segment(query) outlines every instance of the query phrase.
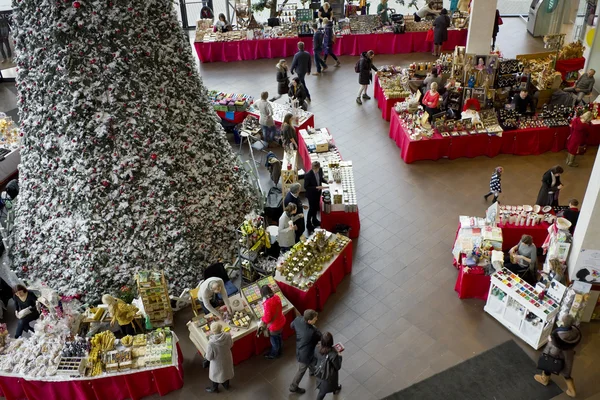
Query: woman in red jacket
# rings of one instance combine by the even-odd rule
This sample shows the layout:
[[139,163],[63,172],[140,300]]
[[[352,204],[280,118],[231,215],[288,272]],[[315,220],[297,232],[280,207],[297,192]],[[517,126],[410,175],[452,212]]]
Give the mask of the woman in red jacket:
[[567,158],[567,165],[573,167],[578,167],[578,163],[575,163],[575,158],[579,151],[579,148],[586,145],[588,134],[588,124],[592,118],[592,113],[589,111],[578,117],[573,118],[571,125],[570,134],[567,140],[567,149],[568,153]]
[[271,345],[272,347],[270,352],[265,355],[265,358],[272,359],[280,357],[282,350],[282,331],[286,321],[285,317],[283,314],[281,299],[275,295],[271,288],[267,285],[261,286],[261,294],[263,298],[263,316],[261,319],[261,325],[266,325],[269,332]]
[[423,104],[425,108],[429,115],[429,121],[431,121],[433,115],[440,112],[439,105],[440,96],[438,92],[438,85],[436,82],[432,82],[430,88],[426,93],[423,99]]

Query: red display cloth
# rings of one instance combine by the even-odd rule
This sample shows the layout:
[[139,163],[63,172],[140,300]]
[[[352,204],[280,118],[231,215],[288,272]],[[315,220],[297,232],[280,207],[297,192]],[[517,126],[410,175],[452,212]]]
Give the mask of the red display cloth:
[[547,230],[550,224],[542,221],[539,225],[531,226],[518,226],[514,224],[500,223],[497,225],[502,229],[503,245],[502,247],[503,251],[507,251],[520,242],[522,235],[531,235],[533,239],[533,242],[538,248],[542,246],[548,234]]
[[487,301],[491,281],[491,277],[485,275],[469,273],[464,273],[464,266],[460,266],[455,286],[455,291],[457,291],[459,299],[476,298]]
[[238,339],[233,343],[232,351],[233,361],[234,365],[237,365],[255,355],[255,333],[251,333]]
[[563,60],[557,60],[556,63],[555,70],[561,73],[563,81],[564,80],[568,72],[578,71],[584,68],[585,64],[585,58],[581,57],[582,58],[578,58]]
[[35,400],[92,399],[102,400],[109,399],[113,400],[140,399],[157,393],[162,396],[179,389],[183,386],[183,357],[178,343],[177,345],[178,367],[172,366],[150,370],[142,370],[128,374],[109,376],[96,379],[82,379],[56,382],[50,381],[40,381],[28,380],[20,378],[0,376],[0,394],[8,400]]
[[303,167],[305,172],[310,171],[312,164],[310,156],[310,153],[304,141],[304,139],[300,133],[298,131],[298,153],[302,161]]
[[360,219],[358,211],[354,212],[346,212],[342,211],[334,212],[327,213],[323,212],[323,208],[321,205],[321,228],[325,229],[329,231],[333,231],[334,227],[338,224],[344,224],[350,226],[349,238],[353,239],[358,238],[360,234]]
[[[273,59],[291,57],[297,52],[297,42],[303,41],[307,50],[312,53],[312,37],[299,37],[256,40],[246,40],[231,42],[195,42],[194,46],[199,59],[202,63],[215,62],[227,62],[259,59],[264,58]],[[425,42],[426,32],[409,32],[401,35],[391,33],[356,35],[344,35],[337,38],[334,44],[334,54],[339,55],[346,55],[359,56],[362,52],[372,49],[377,54],[403,54],[415,52],[432,52],[432,42]],[[457,46],[466,46],[467,30],[448,30],[448,41],[444,43],[443,50],[453,50]]]
[[589,134],[588,136],[587,143],[585,143],[589,146],[596,146],[600,145],[600,124],[590,124],[589,131],[588,129]]
[[[549,151],[556,152],[564,150],[566,146],[566,140],[569,134],[569,126],[546,128],[531,128],[503,132],[502,137],[483,135],[482,134],[465,136],[443,137],[436,132],[431,139],[423,139],[416,141],[411,140],[403,126],[399,116],[394,113],[391,118],[389,137],[395,141],[400,150],[401,157],[406,163],[410,163],[421,160],[437,160],[441,158],[454,159],[464,157],[471,157],[483,156],[494,157],[500,154],[529,155],[538,155]],[[588,141],[594,144],[596,140],[600,142],[600,125],[590,128],[590,136],[595,137]]]
[[344,276],[350,274],[352,270],[352,242],[349,242],[339,255],[338,255],[327,269],[319,278],[313,286],[306,291],[301,290],[284,282],[277,280],[277,283],[285,297],[292,303],[301,314],[307,309],[312,309],[317,311],[321,311],[330,295],[335,292],[337,287],[342,280]]
[[227,113],[223,111],[217,111],[217,115],[222,119],[229,122],[237,124],[242,123],[246,117],[248,113],[246,112],[234,112],[234,118],[232,119],[227,118],[226,115]]
[[379,83],[378,75],[375,76],[374,91],[374,97],[377,101],[378,108],[382,110],[382,118],[387,121],[390,121],[391,116],[393,112],[392,109],[396,103],[404,101],[404,98],[387,99],[384,92]]

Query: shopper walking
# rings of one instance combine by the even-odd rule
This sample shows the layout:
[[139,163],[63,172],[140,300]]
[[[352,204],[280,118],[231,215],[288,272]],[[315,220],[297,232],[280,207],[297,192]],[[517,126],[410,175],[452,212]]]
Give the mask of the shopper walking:
[[230,381],[234,376],[234,367],[231,349],[233,345],[233,341],[230,334],[222,331],[222,325],[218,322],[214,322],[210,325],[211,333],[208,342],[205,358],[210,362],[209,369],[209,378],[212,384],[204,390],[209,393],[218,392],[219,383],[228,391],[230,387]]
[[320,208],[321,190],[326,187],[324,184],[323,172],[319,161],[313,161],[311,170],[304,177],[305,196],[309,203],[309,208],[307,216],[307,223],[306,223],[309,234],[313,232],[316,227],[320,226],[320,222],[317,217],[317,214]]
[[288,204],[292,203],[296,205],[296,209],[295,214],[294,213],[292,219],[296,227],[295,232],[295,243],[299,242],[300,238],[305,230],[304,211],[303,213],[304,207],[300,198],[299,197],[301,186],[299,183],[295,183],[290,186],[290,190],[286,196],[284,200],[284,207],[287,207]]
[[564,170],[560,165],[557,165],[545,172],[542,178],[542,184],[535,204],[542,206],[558,206],[559,191],[564,187],[561,181],[561,176]]
[[492,37],[492,43],[491,50],[494,51],[495,49],[496,42],[497,36],[499,32],[499,25],[503,24],[503,22],[498,9],[496,9],[495,19],[493,28]]
[[423,104],[425,108],[429,115],[429,119],[431,122],[432,116],[440,112],[439,106],[440,100],[440,96],[438,92],[438,85],[436,82],[432,82],[430,88],[426,93],[423,99]]
[[336,38],[333,28],[333,22],[325,17],[323,20],[323,25],[325,26],[324,31],[323,45],[324,49],[324,56],[323,61],[326,63],[328,56],[331,56],[336,62],[335,67],[339,67],[341,64],[337,57],[334,53],[334,49],[333,48]]
[[2,62],[3,63],[7,62],[12,57],[12,53],[9,40],[10,32],[10,26],[6,18],[2,18],[0,21],[0,51],[3,57]]
[[575,93],[576,97],[576,105],[582,102],[584,96],[590,94],[594,88],[595,80],[594,76],[595,74],[595,69],[589,69],[586,73],[581,75],[573,87],[569,87],[564,89],[565,92]]
[[377,71],[377,68],[373,64],[373,59],[375,55],[373,50],[369,50],[368,52],[362,52],[361,57],[355,66],[355,71],[359,73],[359,77],[358,80],[361,87],[360,88],[356,102],[357,104],[362,105],[362,99],[368,100],[372,98],[367,94],[367,89],[372,80],[372,74],[371,70]]
[[575,117],[572,121],[570,129],[570,134],[567,140],[567,158],[566,162],[569,167],[578,167],[578,165],[575,161],[576,155],[585,153],[585,147],[589,133],[589,123],[592,119],[592,113],[589,110],[579,117]]
[[34,332],[34,329],[30,325],[30,323],[38,319],[40,315],[37,309],[37,296],[23,285],[17,285],[14,289],[14,293],[13,300],[15,304],[15,314],[18,319],[17,326],[14,338],[16,339],[20,338],[23,332]]
[[321,74],[321,71],[324,71],[328,68],[325,62],[322,58],[323,46],[324,33],[322,29],[318,27],[317,23],[313,23],[313,52],[316,72],[312,74],[317,76]]
[[259,123],[261,127],[263,134],[263,138],[268,144],[274,140],[276,130],[273,118],[273,110],[271,105],[268,99],[268,92],[261,92],[261,99],[257,103],[257,107],[259,111]]
[[484,195],[486,202],[489,196],[494,195],[493,202],[494,204],[498,199],[498,195],[502,192],[501,187],[501,176],[503,171],[503,167],[499,166],[495,168],[495,169],[491,177],[489,185],[490,186],[490,190],[488,194]]
[[292,74],[296,73],[306,92],[306,98],[310,103],[311,99],[310,94],[305,82],[305,77],[308,73],[309,76],[311,72],[311,63],[312,65],[311,57],[309,53],[305,51],[305,46],[304,42],[298,42],[298,52],[294,56],[291,68],[291,72]]
[[447,14],[448,14],[447,9],[443,8],[440,15],[435,19],[433,23],[434,35],[434,53],[433,53],[436,57],[440,56],[443,44],[448,40],[448,29],[450,25],[450,19]]
[[273,290],[267,285],[265,285],[260,288],[261,295],[263,299],[263,316],[260,322],[260,326],[264,327],[266,326],[268,330],[271,344],[271,351],[265,355],[265,358],[270,359],[274,359],[280,357],[282,353],[282,333],[286,320],[283,314],[282,302],[279,296],[275,296]]
[[307,369],[309,369],[311,374],[314,374],[315,365],[314,364],[314,355],[316,346],[321,339],[322,335],[315,326],[318,318],[317,312],[311,309],[306,309],[303,316],[299,316],[291,323],[291,327],[296,333],[296,358],[298,362],[298,370],[289,388],[290,392],[295,392],[301,394],[305,393],[305,389],[298,387]]
[[286,253],[290,248],[294,246],[295,242],[295,231],[297,230],[297,226],[294,223],[294,217],[296,213],[297,208],[295,203],[289,202],[285,208],[284,211],[279,219],[278,228],[278,232],[277,241],[280,247],[281,253]]
[[549,385],[551,373],[560,374],[565,380],[567,387],[566,395],[573,398],[576,396],[576,390],[573,379],[571,376],[575,353],[574,349],[580,342],[582,338],[580,330],[575,326],[573,317],[566,313],[561,319],[561,327],[554,329],[549,337],[549,341],[543,351],[538,364],[538,368],[547,368],[545,363],[542,361],[545,355],[551,358],[550,361],[557,360],[563,360],[551,364],[560,366],[562,363],[562,368],[553,370],[547,369],[543,369],[542,373],[534,376],[535,380],[545,386]]
[[278,86],[278,96],[270,100],[274,101],[280,98],[283,94],[288,94],[290,81],[288,75],[288,69],[287,64],[285,59],[281,59],[276,65],[277,72],[276,74],[276,78]]
[[342,357],[333,347],[334,343],[331,333],[327,332],[322,335],[320,343],[315,350],[316,365],[315,368],[315,375],[318,379],[317,388],[319,391],[317,396],[317,400],[323,400],[326,394],[329,393],[338,394],[341,390],[341,386],[339,383],[339,370],[341,369]]
[[292,120],[293,116],[291,113],[287,113],[284,117],[281,128],[281,132],[282,142],[284,149],[298,150],[298,140],[296,131],[292,124]]
[[292,102],[296,102],[296,107],[299,107],[306,111],[308,108],[306,101],[307,101],[307,94],[305,88],[301,82],[299,77],[294,77],[291,82],[289,92],[288,94]]

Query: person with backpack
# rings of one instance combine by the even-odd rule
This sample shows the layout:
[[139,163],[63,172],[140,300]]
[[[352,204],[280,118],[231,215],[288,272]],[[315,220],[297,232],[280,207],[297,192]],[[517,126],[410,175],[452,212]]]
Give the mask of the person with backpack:
[[317,312],[311,309],[306,309],[303,316],[299,316],[291,323],[291,327],[296,333],[296,358],[298,362],[298,370],[288,391],[303,394],[306,390],[298,386],[308,368],[313,375],[315,369],[314,360],[314,355],[315,349],[322,336],[321,332],[315,327],[318,317]]
[[320,343],[315,350],[316,365],[315,370],[315,376],[318,380],[317,387],[318,391],[317,400],[323,400],[327,393],[332,393],[335,395],[340,392],[342,387],[339,383],[339,373],[342,363],[342,357],[333,346],[333,338],[331,333],[327,332],[322,335]]
[[367,52],[363,52],[360,58],[355,65],[355,72],[359,74],[359,78],[358,80],[361,87],[358,94],[356,101],[357,104],[362,105],[362,99],[368,100],[372,98],[367,94],[367,89],[372,80],[372,75],[371,70],[377,71],[377,68],[373,64],[374,52],[372,49]]

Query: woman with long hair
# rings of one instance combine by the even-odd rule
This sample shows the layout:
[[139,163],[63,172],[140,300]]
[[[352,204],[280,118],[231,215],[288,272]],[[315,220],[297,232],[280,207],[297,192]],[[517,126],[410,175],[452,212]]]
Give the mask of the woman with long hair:
[[316,365],[315,374],[318,380],[317,387],[319,391],[317,396],[317,400],[322,400],[329,393],[338,394],[341,390],[341,386],[339,383],[339,370],[341,369],[342,357],[334,347],[334,341],[331,333],[325,332],[322,336],[320,343],[315,350]]
[[280,298],[274,294],[273,290],[267,285],[265,285],[260,288],[261,295],[263,299],[263,316],[260,322],[261,326],[266,326],[268,330],[271,344],[271,351],[265,355],[265,358],[270,359],[280,358],[282,351],[282,333],[286,320],[283,311],[282,303]]

